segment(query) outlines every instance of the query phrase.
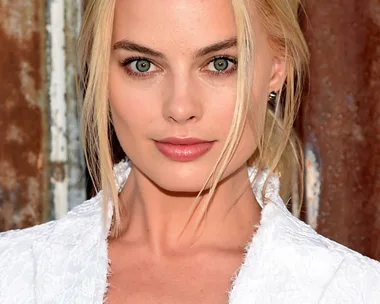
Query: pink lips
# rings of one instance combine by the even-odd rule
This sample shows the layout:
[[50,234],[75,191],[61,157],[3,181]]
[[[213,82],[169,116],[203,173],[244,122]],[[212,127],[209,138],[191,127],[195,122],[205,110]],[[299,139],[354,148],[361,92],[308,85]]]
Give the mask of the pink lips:
[[170,159],[175,161],[186,162],[194,160],[205,154],[213,147],[214,141],[206,141],[194,138],[166,138],[161,140],[155,141],[156,146],[159,151],[164,155]]

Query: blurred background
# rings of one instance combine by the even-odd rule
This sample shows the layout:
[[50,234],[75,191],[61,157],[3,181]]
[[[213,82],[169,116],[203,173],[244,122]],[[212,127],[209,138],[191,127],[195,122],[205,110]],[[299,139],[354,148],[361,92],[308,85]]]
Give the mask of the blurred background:
[[[303,16],[301,21],[311,52],[310,79],[296,125],[299,134],[302,140],[306,158],[305,195],[301,214],[296,198],[292,207],[295,214],[311,225],[321,234],[375,259],[380,260],[380,0],[304,0],[307,17]],[[79,30],[83,5],[82,0],[0,0],[0,231],[31,226],[48,220],[61,218],[70,209],[84,201],[89,196],[86,173],[79,135],[78,108],[75,90],[75,40]]]

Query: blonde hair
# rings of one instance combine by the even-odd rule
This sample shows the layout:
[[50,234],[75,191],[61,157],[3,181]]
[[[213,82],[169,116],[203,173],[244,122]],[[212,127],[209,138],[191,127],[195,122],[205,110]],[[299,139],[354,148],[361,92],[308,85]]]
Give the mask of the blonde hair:
[[[237,98],[233,120],[226,144],[214,168],[205,184],[210,184],[209,199],[210,200],[238,145],[244,125],[251,122],[250,118],[253,114],[250,105],[252,100],[254,40],[251,9],[253,3],[267,33],[272,48],[285,56],[286,64],[286,78],[283,88],[278,94],[275,109],[267,108],[264,130],[259,136],[257,152],[248,160],[248,165],[255,163],[259,170],[267,167],[271,173],[280,172],[283,180],[292,180],[294,168],[302,172],[302,151],[293,130],[293,125],[298,111],[304,77],[306,73],[309,54],[298,20],[299,0],[232,0],[236,21],[239,64],[237,86]],[[81,31],[78,42],[79,70],[78,86],[84,93],[81,112],[82,134],[86,161],[93,184],[97,192],[101,188],[103,192],[104,210],[107,210],[108,201],[112,200],[114,209],[113,235],[116,235],[121,226],[121,208],[118,198],[118,191],[114,182],[112,149],[110,140],[112,129],[108,98],[109,65],[114,14],[116,0],[90,0],[85,10]],[[289,191],[284,190],[284,196],[288,195]],[[261,128],[256,126],[257,131]]]

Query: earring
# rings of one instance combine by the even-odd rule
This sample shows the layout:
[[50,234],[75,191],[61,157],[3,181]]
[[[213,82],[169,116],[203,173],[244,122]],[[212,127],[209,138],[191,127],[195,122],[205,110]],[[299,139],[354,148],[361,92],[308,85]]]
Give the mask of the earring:
[[273,103],[274,103],[277,97],[277,92],[273,91],[269,94],[269,101]]

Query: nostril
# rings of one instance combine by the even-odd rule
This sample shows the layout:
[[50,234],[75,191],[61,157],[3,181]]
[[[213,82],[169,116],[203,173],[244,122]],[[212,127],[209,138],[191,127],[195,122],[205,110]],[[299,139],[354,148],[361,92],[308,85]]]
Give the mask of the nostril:
[[192,120],[195,119],[196,116],[192,116],[188,118],[188,120]]
[[174,122],[178,122],[177,121],[174,117],[170,116],[169,119]]

